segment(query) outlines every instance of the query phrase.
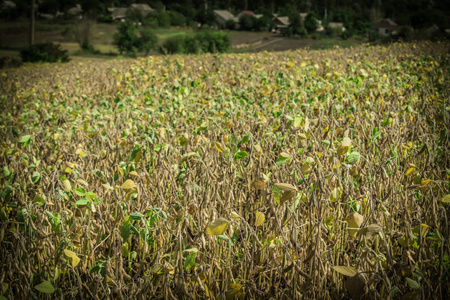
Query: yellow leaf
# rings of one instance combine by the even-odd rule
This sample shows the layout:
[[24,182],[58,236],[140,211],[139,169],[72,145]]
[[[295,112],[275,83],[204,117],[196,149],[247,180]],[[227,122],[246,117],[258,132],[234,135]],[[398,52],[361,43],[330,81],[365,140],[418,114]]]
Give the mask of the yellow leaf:
[[130,174],[128,175],[139,176],[137,172],[136,171],[132,171],[128,173]]
[[310,174],[312,170],[312,169],[309,164],[303,164],[301,167],[301,171],[304,176],[306,176]]
[[78,179],[77,182],[87,187],[88,187],[88,183],[85,181],[81,179]]
[[136,186],[135,182],[129,179],[125,181],[121,186],[121,188],[127,190],[127,189],[131,189],[135,187],[136,187]]
[[232,300],[236,299],[236,296],[239,299],[244,297],[245,295],[242,291],[242,285],[238,284],[229,283],[228,285],[228,289],[226,293],[226,300]]
[[214,221],[214,222],[209,224],[206,229],[206,233],[209,235],[219,235],[223,234],[228,227],[230,222],[227,220],[223,218],[219,218]]
[[359,228],[363,222],[364,218],[363,216],[356,212],[354,212],[348,216],[347,217],[345,220],[348,224],[348,232],[351,238],[354,238],[356,235],[359,229]]
[[405,172],[406,177],[407,176],[414,172],[416,170],[413,168],[411,168],[409,169]]
[[78,149],[77,148],[76,153],[80,158],[83,157],[83,153],[84,153],[82,149]]
[[338,200],[342,193],[341,188],[335,187],[336,188],[332,189],[330,196],[330,201],[334,202]]
[[450,194],[445,195],[442,199],[442,202],[445,203],[450,203]]
[[65,249],[64,252],[64,253],[67,257],[71,258],[71,264],[74,268],[75,267],[79,264],[80,260],[80,258],[73,252],[69,250]]
[[306,134],[302,133],[299,133],[298,136],[300,141],[304,140],[308,139],[307,138]]
[[219,152],[224,153],[225,151],[225,150],[222,144],[218,142],[216,142],[214,143],[216,148]]
[[422,185],[427,185],[432,181],[429,179],[422,179],[421,182]]
[[63,182],[65,189],[66,192],[70,192],[72,189],[72,187],[70,181],[67,179],[66,178]]
[[341,145],[345,147],[350,147],[351,145],[351,139],[347,137],[344,137],[342,141]]
[[238,215],[236,212],[232,211],[231,214],[233,219],[240,219],[239,213]]
[[297,191],[297,188],[290,184],[286,183],[275,183],[274,186],[285,192],[288,191]]
[[257,227],[263,224],[265,220],[265,216],[264,213],[258,211],[258,212],[255,213],[255,226],[257,226]]
[[257,153],[261,155],[262,155],[262,148],[258,145],[254,145],[254,148]]

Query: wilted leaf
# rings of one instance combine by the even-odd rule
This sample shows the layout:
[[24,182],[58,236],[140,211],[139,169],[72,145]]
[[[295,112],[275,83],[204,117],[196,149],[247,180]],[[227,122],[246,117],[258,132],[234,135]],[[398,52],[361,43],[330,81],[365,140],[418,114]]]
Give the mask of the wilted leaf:
[[333,266],[332,268],[337,272],[343,275],[352,277],[358,274],[358,272],[355,268],[348,266]]
[[136,187],[136,186],[135,182],[129,179],[125,181],[121,186],[121,188],[126,190],[131,189]]
[[288,191],[284,192],[281,198],[280,199],[280,203],[283,204],[284,202],[289,200],[295,196],[297,191],[293,190]]
[[259,178],[254,181],[253,180],[252,187],[253,187],[258,190],[264,190],[265,188],[265,183],[264,179],[260,178]]
[[190,158],[195,157],[199,157],[199,155],[195,152],[190,152],[185,154],[181,157],[181,158],[179,162],[180,163],[182,163]]
[[300,141],[304,140],[308,139],[307,138],[306,134],[302,133],[299,133],[298,136]]
[[52,294],[55,290],[52,284],[48,281],[45,281],[35,286],[34,288],[43,293],[50,294]]
[[221,143],[217,142],[214,143],[216,149],[220,152],[223,153],[225,152],[225,148]]
[[214,222],[209,224],[206,229],[206,233],[209,235],[219,235],[223,234],[228,227],[230,222],[227,220],[223,218],[219,218],[214,221]]
[[288,191],[297,191],[297,188],[290,184],[286,183],[275,183],[274,186],[285,192]]
[[366,281],[367,281],[364,275],[365,274],[357,274],[353,276],[349,278],[348,278],[345,284],[346,288],[350,295],[352,299],[357,300],[361,299],[361,295],[362,297],[366,292]]
[[80,260],[80,258],[72,251],[66,249],[65,248],[64,253],[67,257],[71,258],[71,264],[74,268],[75,267],[79,264]]
[[302,165],[300,169],[302,173],[304,176],[308,176],[312,171],[312,169],[310,165],[305,163],[305,164]]
[[257,227],[263,224],[265,220],[265,216],[264,213],[258,211],[258,212],[255,213],[255,226]]
[[376,234],[382,231],[382,227],[377,224],[371,224],[366,227],[359,229],[358,232],[359,234],[364,235],[368,238],[369,238],[375,234]]
[[356,235],[358,231],[360,226],[363,222],[364,218],[363,216],[356,212],[354,212],[348,216],[347,217],[345,220],[348,224],[348,232],[350,236],[350,237],[354,238]]
[[344,137],[337,151],[338,155],[342,155],[348,152],[349,149],[350,151],[351,143],[351,139],[347,137]]
[[229,283],[228,285],[228,289],[226,293],[226,300],[232,300],[236,299],[236,296],[239,299],[244,297],[245,295],[242,290],[242,285],[238,284]]

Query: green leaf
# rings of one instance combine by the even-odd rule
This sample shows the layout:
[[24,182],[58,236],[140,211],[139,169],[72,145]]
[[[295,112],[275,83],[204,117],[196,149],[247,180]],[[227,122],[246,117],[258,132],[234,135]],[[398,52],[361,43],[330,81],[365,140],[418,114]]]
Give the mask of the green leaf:
[[192,267],[195,266],[195,260],[197,253],[195,252],[191,252],[187,257],[184,263],[184,266],[186,270],[187,270]]
[[347,157],[346,160],[350,164],[359,162],[360,158],[360,153],[355,151],[355,152],[350,153]]
[[78,202],[77,200],[75,204],[78,206],[84,206],[88,204],[89,202],[90,201],[85,198],[82,198],[78,200]]
[[410,288],[415,290],[420,289],[420,284],[414,280],[407,277],[406,280],[406,281]]
[[41,176],[42,175],[38,172],[34,172],[32,178],[32,182],[35,184],[40,180]]
[[247,133],[243,138],[241,141],[241,143],[245,144],[248,143],[251,136],[251,133]]
[[55,290],[55,289],[49,281],[45,281],[41,283],[40,284],[35,286],[34,288],[43,293],[50,294],[52,294]]
[[129,226],[125,225],[121,225],[120,228],[120,233],[123,240],[123,241],[127,241],[131,233],[131,228]]
[[79,196],[85,196],[86,194],[86,190],[83,188],[77,188],[76,190],[75,188],[75,193]]
[[130,217],[129,218],[133,220],[141,220],[141,219],[146,217],[142,214],[143,213],[136,212],[138,213],[134,213],[130,214]]
[[24,137],[23,135],[19,141],[19,143],[23,143],[24,145],[25,146],[29,144],[31,140],[32,135],[25,135]]
[[276,164],[276,165],[280,165],[285,163],[289,160],[290,156],[290,155],[284,152],[282,152],[277,159]]
[[244,158],[248,156],[248,153],[245,151],[240,151],[236,153],[234,157],[235,159],[239,159]]

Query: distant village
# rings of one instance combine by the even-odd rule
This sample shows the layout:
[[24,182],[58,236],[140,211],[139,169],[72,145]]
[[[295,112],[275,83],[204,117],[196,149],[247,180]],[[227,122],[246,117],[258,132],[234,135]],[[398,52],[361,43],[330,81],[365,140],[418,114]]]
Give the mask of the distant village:
[[[214,17],[214,23],[212,27],[216,29],[249,30],[241,24],[244,17],[257,20],[267,16],[247,10],[242,11],[235,15],[226,9],[212,10]],[[133,14],[138,14],[145,17],[152,13],[156,13],[156,10],[145,3],[136,3],[126,7],[109,7],[105,13],[109,17],[112,22],[124,22]],[[382,18],[372,24],[371,31],[381,37],[389,37],[398,34],[400,26],[392,20],[388,18]],[[267,26],[262,30],[283,34],[291,27],[291,18],[287,16],[272,14],[271,19],[271,26]],[[54,14],[41,13],[37,9],[37,15],[42,18],[50,20],[65,15],[80,19],[85,17],[82,5],[78,4],[64,12],[58,12]],[[315,21],[316,24],[314,32],[320,34],[332,30],[341,33],[347,30],[343,22],[328,22],[325,27],[323,21],[316,18]],[[17,5],[12,1],[5,0],[1,2],[0,11],[7,9],[13,9]],[[434,24],[426,30],[433,32],[441,31],[450,36],[450,29],[440,28]],[[307,19],[308,13],[300,13],[299,18],[303,23]],[[197,23],[195,27],[201,27],[205,24]]]

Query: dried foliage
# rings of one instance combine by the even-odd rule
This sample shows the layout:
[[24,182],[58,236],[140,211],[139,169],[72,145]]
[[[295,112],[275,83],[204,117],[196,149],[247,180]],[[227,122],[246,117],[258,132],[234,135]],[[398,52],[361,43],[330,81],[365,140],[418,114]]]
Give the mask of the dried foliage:
[[294,298],[321,299],[386,299],[445,298],[449,293],[449,159],[449,43],[419,43],[331,50],[272,53],[155,57],[145,59],[51,65],[27,65],[1,73],[1,137],[0,278],[2,299],[55,298],[127,298],[290,299]]

